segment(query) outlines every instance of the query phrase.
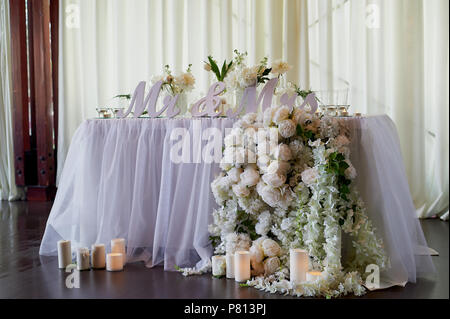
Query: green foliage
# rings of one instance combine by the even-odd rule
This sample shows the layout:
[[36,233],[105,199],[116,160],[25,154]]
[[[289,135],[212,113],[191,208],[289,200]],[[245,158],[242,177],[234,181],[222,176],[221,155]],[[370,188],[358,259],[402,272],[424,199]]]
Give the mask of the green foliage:
[[233,63],[233,61],[229,61],[231,62],[227,63],[226,59],[223,63],[221,70],[219,70],[219,68],[216,62],[212,57],[213,56],[208,56],[209,65],[211,66],[211,69],[216,76],[217,80],[221,82],[224,80]]
[[118,98],[127,99],[127,100],[131,99],[131,94],[121,94],[114,96],[114,98]]
[[[272,69],[270,68],[266,68],[262,65],[259,70],[258,73],[258,75],[261,71],[261,74],[257,76],[257,83],[264,83],[269,80],[269,78],[268,76]],[[265,69],[262,71],[263,67]]]
[[258,235],[255,230],[255,225],[253,221],[251,219],[249,214],[242,210],[238,210],[237,215],[237,224],[235,230],[236,232],[241,233],[245,233],[249,235],[252,240],[256,240],[258,237]]
[[178,271],[182,271],[182,270],[178,265],[174,265],[174,268]]
[[315,135],[312,131],[306,130],[304,130],[300,124],[297,124],[296,131],[297,136],[303,137],[302,138],[306,141],[311,140],[315,140]]
[[213,275],[213,277],[219,279],[224,277],[224,275],[219,275],[221,276],[217,275]]
[[348,163],[345,161],[345,157],[342,153],[338,152],[334,152],[329,155],[328,162],[326,168],[327,172],[335,174],[337,177],[337,184],[341,199],[348,201],[347,195],[351,192],[349,186],[351,184],[351,180],[346,178],[345,174],[345,170],[349,167]]
[[217,247],[217,246],[220,242],[221,238],[220,240],[220,236],[209,236],[209,240],[210,240],[213,247],[213,248]]
[[246,283],[240,283],[239,286],[242,287],[248,287],[250,286]]

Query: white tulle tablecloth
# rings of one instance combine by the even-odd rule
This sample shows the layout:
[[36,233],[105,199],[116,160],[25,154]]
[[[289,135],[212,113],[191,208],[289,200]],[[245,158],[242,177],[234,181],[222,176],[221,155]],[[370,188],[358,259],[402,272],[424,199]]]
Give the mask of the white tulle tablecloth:
[[[218,164],[194,163],[176,164],[170,161],[170,151],[175,141],[171,141],[170,136],[174,128],[188,128],[192,133],[194,123],[205,129],[217,126],[223,133],[225,128],[232,127],[234,120],[225,118],[203,118],[199,119],[123,119],[87,120],[82,123],[74,135],[66,160],[55,201],[49,217],[40,249],[41,255],[57,255],[57,241],[61,239],[71,240],[73,249],[82,246],[90,247],[93,243],[105,243],[109,250],[109,243],[112,238],[123,237],[127,239],[127,261],[144,261],[148,267],[163,264],[166,270],[174,270],[175,266],[201,266],[212,254],[212,248],[209,244],[208,224],[212,221],[211,213],[216,206],[209,184],[220,171]],[[422,272],[427,273],[434,270],[423,233],[417,220],[405,173],[395,126],[388,116],[367,117],[339,119],[348,122],[353,131],[352,146],[352,161],[358,173],[357,182],[360,192],[368,207],[368,214],[382,237],[391,260],[391,268],[382,273],[382,280],[391,283],[415,282],[417,275]]]

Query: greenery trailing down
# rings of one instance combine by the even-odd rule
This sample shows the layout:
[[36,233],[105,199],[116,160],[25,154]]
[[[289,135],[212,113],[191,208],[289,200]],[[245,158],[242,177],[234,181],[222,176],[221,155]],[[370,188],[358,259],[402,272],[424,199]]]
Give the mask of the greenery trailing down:
[[208,56],[208,59],[209,63],[206,63],[210,65],[211,69],[216,76],[217,80],[221,82],[223,82],[228,72],[232,66],[233,62],[234,61],[229,61],[231,62],[227,63],[226,59],[223,63],[221,70],[220,71],[219,67],[216,62],[212,57],[213,56]]
[[255,224],[251,219],[250,215],[248,214],[243,210],[238,210],[237,213],[237,224],[234,230],[238,233],[242,233],[249,234],[249,235],[252,240],[256,240],[259,237],[255,229]]
[[349,165],[345,160],[345,156],[341,153],[336,151],[329,155],[329,160],[326,166],[327,172],[335,174],[337,178],[337,184],[340,195],[340,197],[346,201],[348,201],[347,195],[351,192],[349,186],[351,184],[351,180],[345,177],[345,172]]
[[210,240],[213,247],[214,248],[215,248],[219,245],[221,240],[220,236],[209,236],[209,240]]
[[121,94],[114,96],[114,98],[118,98],[127,99],[127,100],[131,99],[131,94]]

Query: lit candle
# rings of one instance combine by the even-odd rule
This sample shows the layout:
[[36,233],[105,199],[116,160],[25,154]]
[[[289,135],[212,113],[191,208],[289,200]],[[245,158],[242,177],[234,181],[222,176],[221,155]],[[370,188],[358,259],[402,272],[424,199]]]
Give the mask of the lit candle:
[[123,254],[121,253],[109,253],[108,255],[107,253],[106,263],[106,267],[107,271],[119,271],[123,270]]
[[117,238],[111,240],[111,252],[114,253],[122,253],[123,255],[123,262],[125,266],[126,260],[126,259],[125,238]]
[[296,284],[300,284],[306,280],[306,273],[308,270],[308,255],[306,250],[300,249],[290,249],[290,279],[291,283]]
[[235,268],[235,280],[238,282],[242,282],[246,281],[250,279],[251,272],[250,267],[250,253],[247,251],[236,251],[235,254],[234,258]]
[[231,279],[235,277],[234,270],[235,270],[234,259],[234,255],[232,254],[227,254],[226,257],[226,277]]
[[224,276],[225,274],[226,265],[226,261],[224,256],[212,256],[212,272],[213,276]]
[[344,111],[340,113],[341,116],[346,117],[348,116],[348,112],[346,111]]
[[105,264],[106,260],[105,249],[105,245],[103,244],[94,244],[93,246],[92,244],[92,249],[91,262],[92,268],[97,269],[104,269],[106,265]]
[[361,113],[357,112],[355,113],[354,114],[355,117],[360,117],[361,115]]
[[306,281],[309,282],[314,282],[320,279],[322,275],[322,272],[318,271],[308,271],[306,274]]
[[77,249],[77,269],[80,270],[86,270],[90,269],[89,257],[90,257],[88,248],[82,247]]
[[72,243],[68,240],[61,240],[57,242],[58,258],[58,267],[61,268],[66,268],[68,265],[72,263],[71,244]]

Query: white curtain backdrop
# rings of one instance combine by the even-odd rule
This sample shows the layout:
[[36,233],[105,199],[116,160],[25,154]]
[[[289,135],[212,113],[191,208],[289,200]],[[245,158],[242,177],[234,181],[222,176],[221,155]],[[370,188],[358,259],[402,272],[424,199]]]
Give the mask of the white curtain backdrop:
[[369,114],[388,114],[396,124],[398,131],[411,192],[419,217],[430,217],[437,214],[448,216],[449,192],[449,142],[448,138],[449,94],[448,88],[449,70],[449,15],[448,0],[309,0],[308,4],[311,84],[313,89],[350,89],[351,111]]
[[0,0],[0,200],[15,200],[21,198],[21,192],[16,186],[15,182],[14,163],[13,130],[12,123],[12,98],[11,75],[10,36],[9,0]]
[[232,58],[234,49],[248,52],[249,63],[257,62],[266,55],[274,59],[287,59],[294,67],[289,75],[290,79],[308,86],[308,49],[306,6],[307,0],[283,1],[235,0],[231,1],[189,0],[97,0],[62,0],[60,7],[60,64],[60,83],[58,155],[58,180],[73,133],[84,119],[97,116],[95,107],[114,104],[111,98],[118,94],[131,93],[139,81],[149,81],[153,75],[160,74],[165,64],[169,64],[174,72],[185,70],[190,62],[196,81],[196,89],[189,99],[200,97],[214,80],[211,73],[203,70],[203,63],[211,53],[218,61]]
[[315,90],[350,88],[351,110],[371,114],[388,114],[397,125],[411,192],[420,218],[448,212],[448,168],[449,164],[448,147],[448,0],[442,0],[252,0],[135,0],[131,1],[119,0],[60,0],[60,101],[58,151],[58,174],[59,178],[73,133],[84,119],[96,116],[95,107],[114,104],[111,99],[114,95],[132,92],[138,81],[149,80],[153,75],[161,73],[163,65],[169,64],[174,71],[182,71],[190,62],[197,81],[197,88],[190,98],[194,99],[203,94],[214,79],[202,69],[202,62],[210,53],[218,60],[231,58],[233,49],[248,51],[250,64],[267,55],[272,59],[285,58],[294,68],[289,72],[288,79]]

